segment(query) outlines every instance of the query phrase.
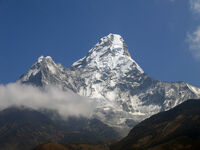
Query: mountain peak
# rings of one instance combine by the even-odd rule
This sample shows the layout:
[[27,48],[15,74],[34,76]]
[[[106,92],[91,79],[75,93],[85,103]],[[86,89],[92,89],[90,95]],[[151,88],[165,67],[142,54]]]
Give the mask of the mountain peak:
[[80,66],[92,63],[99,64],[99,62],[105,62],[105,60],[109,61],[111,65],[115,58],[117,59],[120,57],[127,57],[127,59],[131,59],[131,57],[128,51],[128,49],[123,39],[120,35],[111,33],[106,36],[102,37],[96,45],[91,49],[89,51],[86,57],[83,58],[79,60],[72,65],[72,67],[80,67]]
[[42,85],[43,83],[41,82],[45,82],[45,84],[48,84],[49,81],[53,80],[54,76],[56,76],[62,74],[64,71],[65,70],[63,66],[59,64],[56,64],[50,56],[45,56],[47,57],[41,56],[37,59],[37,60],[30,68],[27,73],[23,75],[20,79],[21,82],[32,82],[32,80],[38,84],[38,85]]
[[200,93],[199,89],[184,83],[173,83],[163,82],[149,77],[131,57],[128,52],[128,49],[122,37],[116,34],[109,34],[101,39],[88,53],[87,55],[73,64],[71,68],[67,69],[60,65],[55,63],[50,56],[41,56],[19,80],[18,82],[32,84],[38,86],[44,87],[47,85],[55,85],[62,88],[62,89],[72,91],[82,96],[96,99],[95,100],[95,105],[94,116],[102,120],[109,125],[112,125],[116,127],[129,127],[149,116],[163,110],[167,110],[188,99],[200,97]]
[[123,39],[121,35],[112,33],[109,33],[109,34],[103,37],[103,38],[107,38],[114,39],[114,38],[117,39],[118,38],[119,39]]
[[47,61],[54,62],[51,56],[48,56],[44,57],[43,55],[39,57],[37,61],[39,63],[41,63],[43,61]]
[[114,70],[125,73],[131,70],[137,70],[140,74],[144,73],[143,71],[136,62],[132,59],[130,55],[127,47],[123,39],[120,35],[111,33],[99,40],[99,41],[93,48],[89,50],[87,56],[79,60],[72,65],[72,69],[75,68],[83,68],[86,66],[90,68],[98,68],[98,69],[103,71],[108,70]]
[[42,56],[39,57],[37,62],[41,62],[44,58],[43,54]]
[[100,40],[95,46],[96,47],[106,47],[104,46],[108,47],[107,50],[113,53],[117,53],[116,52],[121,54],[126,55],[130,57],[130,55],[128,51],[128,49],[122,37],[118,34],[113,34],[112,33],[108,34],[107,36],[105,36],[102,38]]
[[124,41],[121,35],[117,34],[110,33],[110,35],[109,33],[106,37],[105,35],[103,38],[100,39],[106,39],[106,38],[111,40],[111,42],[112,40],[114,44],[123,44],[123,40]]

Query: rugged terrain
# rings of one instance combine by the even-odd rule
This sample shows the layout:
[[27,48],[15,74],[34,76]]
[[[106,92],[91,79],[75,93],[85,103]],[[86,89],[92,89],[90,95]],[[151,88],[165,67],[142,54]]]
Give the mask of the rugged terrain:
[[[22,107],[18,108],[14,107],[0,111],[0,150],[5,149],[20,150],[25,149],[29,149],[36,145],[51,141],[64,143],[75,142],[101,142],[114,141],[127,134],[130,129],[143,120],[157,113],[169,110],[189,99],[200,98],[200,89],[183,82],[163,82],[148,76],[136,62],[131,57],[124,41],[120,35],[114,34],[109,34],[101,39],[88,53],[86,56],[76,62],[68,69],[59,64],[55,63],[50,56],[41,56],[17,82],[24,85],[29,84],[38,87],[41,91],[49,86],[55,86],[64,91],[72,92],[77,95],[89,98],[95,106],[92,116],[87,118],[77,117],[69,117],[67,121],[61,117],[53,110],[47,110],[44,108],[34,110]],[[143,143],[147,148],[152,148],[156,143],[158,147],[164,141],[158,141],[165,138],[154,136],[157,132],[164,128],[166,124],[171,123],[170,128],[162,134],[170,134],[174,128],[173,116],[178,118],[175,119],[175,122],[180,119],[181,123],[185,123],[188,118],[195,127],[196,123],[192,122],[196,118],[190,118],[184,116],[182,121],[181,115],[172,114],[163,117],[163,112],[157,123],[161,123],[157,126],[149,118],[134,128],[125,140],[121,141],[116,148],[120,148],[124,143],[129,146],[133,141],[126,140],[130,137],[139,138],[145,137],[139,142],[138,147]],[[180,141],[186,137],[178,137],[178,139],[172,139]],[[186,141],[190,141],[192,137],[188,136]],[[131,136],[137,133],[139,137]],[[150,140],[156,138],[155,143]],[[141,124],[145,126],[147,128],[142,128]],[[191,124],[186,124],[187,128]],[[44,101],[41,97],[40,102]],[[172,143],[175,141],[167,141]],[[181,132],[185,133],[183,129]],[[151,142],[146,144],[149,140]],[[176,107],[175,110],[180,107]],[[161,120],[167,120],[164,122]]]
[[129,129],[141,121],[156,113],[170,109],[183,102],[188,99],[200,97],[200,89],[183,82],[163,82],[150,77],[144,72],[141,68],[131,57],[125,42],[121,36],[116,34],[109,34],[101,39],[88,53],[87,55],[76,62],[68,69],[67,69],[60,64],[56,64],[50,56],[45,57],[41,56],[24,75],[22,75],[18,82],[44,87],[48,85],[55,85],[60,87],[64,90],[72,91],[82,96],[92,98],[96,106],[97,106],[93,117],[98,119],[111,126],[120,129],[128,128]]
[[42,144],[33,149],[34,150],[109,150],[109,148],[107,144],[66,144],[50,143],[44,143],[46,144]]
[[10,108],[0,111],[0,150],[29,150],[38,145],[44,143],[52,141],[61,143],[82,142],[88,142],[93,143],[114,141],[120,138],[116,131],[107,125],[96,119],[78,118],[69,118],[66,120],[56,119],[58,120],[53,120],[47,114],[37,111],[25,108],[18,108],[14,107]]
[[159,113],[143,121],[134,127],[130,132],[127,137],[116,143],[111,145],[109,149],[109,143],[105,144],[68,144],[46,143],[38,146],[33,150],[63,150],[67,149],[72,150],[110,150],[108,149],[115,150],[198,150],[200,146],[200,100],[189,100],[185,102],[168,111]]
[[111,146],[111,150],[173,150],[198,150],[200,146],[200,100],[189,100],[185,102],[168,111],[159,113],[143,121],[134,127],[128,135],[128,136],[123,139],[118,143]]

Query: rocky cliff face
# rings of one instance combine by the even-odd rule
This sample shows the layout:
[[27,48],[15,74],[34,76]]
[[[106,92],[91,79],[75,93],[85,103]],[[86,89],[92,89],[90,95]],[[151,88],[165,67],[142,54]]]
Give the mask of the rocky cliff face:
[[114,34],[109,34],[101,39],[88,53],[86,56],[76,62],[68,70],[61,65],[54,62],[51,57],[40,57],[32,66],[29,71],[20,78],[18,82],[32,84],[37,86],[56,85],[65,90],[70,90],[82,96],[92,98],[97,107],[93,116],[101,120],[106,124],[117,127],[132,127],[134,124],[139,122],[152,115],[161,111],[170,109],[188,99],[200,97],[200,89],[183,82],[176,82],[172,83],[159,81],[148,76],[141,68],[131,57],[128,51],[128,49],[124,41],[120,35]]

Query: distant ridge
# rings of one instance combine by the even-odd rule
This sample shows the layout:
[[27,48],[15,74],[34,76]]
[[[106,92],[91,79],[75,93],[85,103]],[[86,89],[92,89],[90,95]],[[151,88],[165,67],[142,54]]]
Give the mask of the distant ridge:
[[119,134],[112,128],[107,125],[96,119],[80,118],[68,118],[68,120],[62,120],[58,118],[55,120],[51,119],[53,113],[48,114],[47,112],[41,112],[34,110],[26,108],[22,108],[12,107],[13,108],[8,108],[4,110],[0,111],[0,150],[30,150],[36,146],[40,144],[45,143],[51,141],[60,143],[83,142],[90,142],[92,143],[108,141],[114,141],[120,138]]
[[147,150],[145,149],[152,150],[172,150],[170,149],[179,150],[198,150],[200,146],[200,99],[196,100],[189,100],[183,103],[168,111],[159,113],[143,121],[134,127],[130,132],[127,137],[126,137],[119,142],[111,146],[111,150]]

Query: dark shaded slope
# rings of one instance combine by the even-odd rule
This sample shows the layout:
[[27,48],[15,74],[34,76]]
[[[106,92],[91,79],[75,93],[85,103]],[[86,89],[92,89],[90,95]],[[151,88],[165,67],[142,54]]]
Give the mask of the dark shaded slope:
[[159,113],[143,121],[132,129],[126,138],[115,144],[111,146],[111,150],[168,150],[172,150],[170,149],[179,150],[191,150],[200,149],[200,100],[189,100],[168,111]]
[[61,132],[57,132],[57,126],[51,120],[41,113],[38,112],[33,110],[27,109],[10,108],[0,112],[0,149],[18,149],[23,150],[29,149],[33,146],[39,144],[37,143],[41,143],[53,140],[58,141],[56,140],[61,140],[62,136],[67,133]]
[[33,149],[34,150],[109,150],[109,147],[107,145],[103,144],[66,144],[66,145],[55,143],[44,143],[46,144],[42,144]]
[[47,144],[42,144],[34,148],[33,150],[71,150],[65,146],[61,144],[55,143],[45,143]]
[[97,142],[115,140],[119,137],[115,130],[96,119],[76,118],[71,118],[68,120],[52,120],[49,116],[37,111],[24,108],[8,108],[0,112],[0,150],[28,150],[40,144],[52,141],[57,142],[63,143],[76,142]]

